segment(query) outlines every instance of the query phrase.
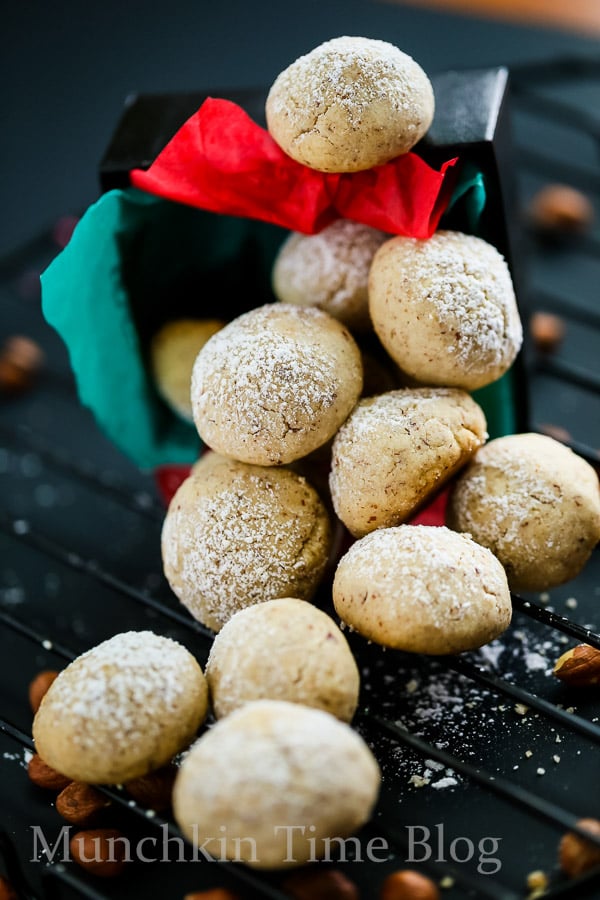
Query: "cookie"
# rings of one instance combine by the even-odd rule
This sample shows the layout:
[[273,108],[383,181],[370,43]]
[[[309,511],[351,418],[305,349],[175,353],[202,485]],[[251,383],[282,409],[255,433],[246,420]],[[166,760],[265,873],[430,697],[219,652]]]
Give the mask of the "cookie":
[[311,858],[326,855],[326,838],[346,838],[368,820],[376,800],[380,781],[379,766],[362,738],[348,726],[323,711],[281,701],[263,700],[250,703],[218,722],[192,748],[184,760],[176,779],[173,798],[175,817],[185,836],[218,859],[242,861],[258,869],[283,868],[302,864]]
[[423,502],[467,462],[486,439],[486,421],[482,410],[466,392],[449,388],[418,388],[396,390],[360,401],[337,435],[333,444],[330,488],[335,512],[356,538],[379,528],[398,525],[410,517]]
[[212,460],[201,467],[199,476],[193,475],[182,484],[170,503],[162,531],[162,552],[165,575],[173,591],[194,617],[217,632],[233,614],[244,607],[276,598],[293,596],[306,601],[312,597],[322,576],[329,555],[331,530],[328,515],[317,493],[304,478],[287,469],[251,466],[224,458]]
[[190,392],[192,370],[197,354],[209,338],[224,326],[224,322],[213,319],[178,319],[164,325],[153,338],[150,347],[150,358],[152,373],[158,392],[173,411],[190,423],[193,419]]
[[475,540],[492,550],[505,567],[511,588],[516,591],[543,591],[574,578],[582,569],[600,538],[600,497],[597,474],[589,464],[553,438],[533,433],[498,438],[477,452],[472,462],[459,478],[450,497],[446,519],[450,527],[471,533]]
[[403,237],[395,237],[383,244],[374,257],[369,280],[369,307],[373,326],[384,347],[407,377],[416,383],[456,387],[470,391],[496,381],[512,364],[522,344],[522,329],[509,270],[502,256],[493,246],[476,237],[452,231],[439,231],[428,240]]
[[208,446],[222,454],[244,462],[260,465],[281,465],[303,457],[330,439],[348,415],[357,401],[362,388],[362,367],[359,349],[346,328],[321,310],[277,303],[252,310],[230,323],[208,342],[197,357],[192,376],[192,401],[195,424],[201,437]]
[[421,67],[409,56],[388,42],[366,38],[345,36],[329,40],[298,59],[279,75],[270,89],[266,105],[267,129],[284,152],[300,163],[323,172],[353,172],[372,168],[408,152],[427,131],[433,119],[434,96],[431,84]]
[[275,261],[273,271],[273,290],[280,301],[301,306],[315,306],[330,314],[352,330],[362,331],[371,329],[368,307],[368,278],[370,266],[376,251],[388,236],[384,233],[365,225],[345,219],[339,219],[316,235],[291,234],[283,244]]
[[189,745],[206,715],[208,692],[204,676],[194,657],[179,643],[148,631],[120,633],[80,656],[61,672],[45,694],[33,723],[33,735],[38,753],[47,764],[73,780],[92,783],[119,784],[145,774],[166,764],[175,754]]
[[240,611],[229,620],[214,640],[207,666],[206,674],[214,712],[217,718],[222,718],[250,701],[262,699],[283,700],[321,709],[344,721],[352,720],[358,702],[359,673],[346,639],[330,617],[304,600],[285,598],[268,601]]
[[365,637],[381,645],[412,652],[428,654],[452,654],[479,647],[495,638],[508,627],[511,617],[511,600],[505,572],[493,554],[465,535],[456,533],[444,527],[400,525],[375,531],[357,541],[341,559],[334,578],[333,595],[335,609],[343,621]]

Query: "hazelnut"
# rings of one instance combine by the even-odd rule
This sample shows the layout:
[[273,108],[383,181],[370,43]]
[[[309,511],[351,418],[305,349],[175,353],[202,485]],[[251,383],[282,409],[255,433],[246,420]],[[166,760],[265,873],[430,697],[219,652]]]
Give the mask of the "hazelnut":
[[7,395],[14,395],[22,392],[30,388],[43,362],[44,355],[39,345],[29,338],[21,336],[14,336],[7,339],[0,350],[0,392]]
[[562,654],[555,664],[553,672],[555,676],[569,686],[578,687],[597,686],[600,682],[600,651],[587,644],[580,644]]
[[0,900],[19,900],[18,896],[15,890],[10,883],[4,876],[0,876]]
[[44,670],[39,673],[32,681],[29,686],[29,700],[32,711],[35,714],[39,708],[42,700],[50,686],[59,674],[56,670]]
[[105,829],[87,830],[78,832],[72,837],[69,845],[72,859],[85,870],[99,877],[114,877],[122,873],[128,859],[128,849],[127,840],[123,834],[116,829]]
[[385,879],[380,891],[380,900],[439,900],[440,894],[438,887],[432,880],[417,871],[408,869],[395,871]]
[[56,810],[63,818],[71,824],[81,826],[88,826],[98,819],[101,812],[111,805],[111,800],[89,784],[78,782],[72,782],[63,789],[56,799]]
[[569,186],[561,184],[548,184],[532,197],[529,207],[529,218],[533,225],[541,231],[548,233],[582,233],[590,226],[594,219],[594,207],[589,198],[579,191]]
[[333,869],[312,868],[297,872],[288,877],[283,883],[283,889],[294,900],[359,900],[359,894],[357,886],[339,870]]
[[137,803],[146,808],[161,812],[170,808],[174,781],[177,773],[177,767],[170,765],[127,782],[124,787],[127,792]]
[[533,314],[530,320],[530,333],[536,347],[540,352],[547,353],[554,352],[564,337],[566,329],[564,320],[559,316],[546,312],[538,311]]
[[45,763],[38,754],[34,754],[28,764],[28,777],[33,783],[42,788],[58,792],[62,790],[71,783],[71,779],[63,775],[52,768]]
[[[600,864],[600,847],[592,844],[572,831],[563,836],[559,846],[559,861],[561,869],[570,877],[575,877]],[[600,837],[600,821],[593,819],[582,819],[577,822],[578,826],[596,837]]]
[[185,895],[184,900],[240,900],[239,896],[226,889],[218,888],[202,891],[189,893]]

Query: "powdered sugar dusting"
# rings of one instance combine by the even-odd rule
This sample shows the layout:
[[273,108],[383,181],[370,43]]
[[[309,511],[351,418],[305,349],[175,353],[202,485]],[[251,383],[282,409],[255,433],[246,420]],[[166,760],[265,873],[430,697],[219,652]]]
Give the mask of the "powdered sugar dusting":
[[280,300],[304,306],[316,306],[323,309],[350,327],[365,328],[371,325],[368,310],[368,275],[373,256],[386,237],[383,232],[349,220],[339,219],[316,235],[292,234],[284,244],[275,263],[273,274],[274,290]]
[[203,488],[192,479],[185,483],[175,497],[165,521],[163,533],[163,556],[166,573],[175,592],[195,616],[218,629],[239,609],[257,602],[290,596],[308,599],[317,585],[327,560],[329,545],[329,520],[318,496],[303,478],[288,470],[256,468],[226,461],[221,466],[216,480],[206,477]]
[[[338,415],[343,420],[358,397],[362,384],[362,372],[359,353],[349,334],[320,310],[281,304],[273,304],[252,310],[235,320],[210,339],[197,358],[192,375],[192,400],[195,422],[200,434],[209,446],[250,462],[263,463],[286,462],[308,452],[326,441],[336,427]],[[317,437],[302,453],[283,458],[282,446],[298,444],[307,435]],[[260,447],[269,459],[247,458],[242,449],[255,445]],[[324,422],[328,433],[319,441],[319,435]]]
[[80,656],[63,671],[52,685],[41,708],[47,727],[63,728],[66,721],[71,723],[70,733],[73,744],[82,749],[92,749],[98,744],[98,731],[108,728],[116,752],[118,747],[138,741],[148,741],[158,724],[162,727],[164,717],[173,713],[189,691],[189,674],[198,672],[198,666],[187,650],[176,642],[148,631],[119,634]]

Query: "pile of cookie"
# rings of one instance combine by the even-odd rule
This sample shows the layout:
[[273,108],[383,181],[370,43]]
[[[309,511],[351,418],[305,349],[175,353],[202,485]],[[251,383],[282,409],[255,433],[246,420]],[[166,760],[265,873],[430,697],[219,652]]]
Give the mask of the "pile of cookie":
[[[348,725],[358,704],[359,674],[347,641],[332,618],[309,603],[333,561],[333,604],[342,622],[381,645],[418,653],[447,654],[479,647],[507,629],[511,617],[510,589],[545,589],[577,574],[600,537],[600,500],[597,477],[591,467],[553,439],[531,434],[503,438],[487,443],[485,414],[468,392],[496,381],[510,368],[521,346],[522,331],[508,267],[496,248],[471,235],[441,230],[428,241],[387,235],[353,221],[339,220],[315,236],[292,234],[280,250],[272,278],[278,302],[251,310],[223,327],[213,321],[201,330],[199,354],[186,328],[175,330],[194,358],[190,402],[180,396],[190,379],[170,370],[174,344],[164,339],[155,345],[155,371],[166,399],[192,420],[208,449],[171,501],[162,534],[163,569],[174,592],[195,618],[216,633],[205,677],[184,648],[147,633],[117,636],[68,668],[52,685],[37,714],[34,732],[40,755],[56,769],[82,781],[121,782],[159,766],[188,744],[207,712],[208,694],[217,723],[189,750],[175,782],[174,812],[185,834],[202,845],[261,868],[303,863],[330,838],[347,836],[369,818],[379,789],[379,767],[363,740]],[[383,41],[344,37],[325,43],[291,65],[275,81],[267,101],[267,123],[274,140],[295,160],[323,172],[354,172],[378,166],[409,150],[427,131],[434,113],[433,91],[425,73],[410,57]],[[458,472],[449,504],[448,528],[405,524]],[[336,518],[356,540],[338,562],[333,548]],[[361,344],[368,331],[376,359]],[[329,490],[319,476],[326,461]]]

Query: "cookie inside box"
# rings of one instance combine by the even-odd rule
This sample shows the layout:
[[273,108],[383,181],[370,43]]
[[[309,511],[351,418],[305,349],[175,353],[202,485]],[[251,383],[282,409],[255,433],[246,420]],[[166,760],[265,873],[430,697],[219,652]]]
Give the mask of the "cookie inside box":
[[[139,95],[128,102],[100,165],[102,196],[81,221],[69,246],[44,276],[44,312],[68,345],[82,403],[90,407],[107,435],[142,467],[194,462],[201,447],[194,427],[177,416],[160,397],[149,369],[150,340],[166,322],[183,318],[216,318],[230,320],[246,310],[275,300],[270,276],[276,254],[289,232],[266,222],[214,213],[157,197],[130,187],[130,171],[147,168],[182,125],[202,105],[206,93],[172,95]],[[437,102],[436,118],[428,135],[415,150],[430,166],[438,168],[450,159],[458,158],[453,194],[439,226],[478,235],[496,246],[514,269],[507,215],[511,197],[509,137],[505,106],[507,71],[502,68],[469,72],[450,72],[433,79]],[[524,421],[518,366],[499,381],[475,393],[486,414],[491,437],[514,432]],[[263,117],[265,90],[229,92],[228,96],[259,122]],[[384,353],[374,335],[361,338],[365,350],[376,359]]]

